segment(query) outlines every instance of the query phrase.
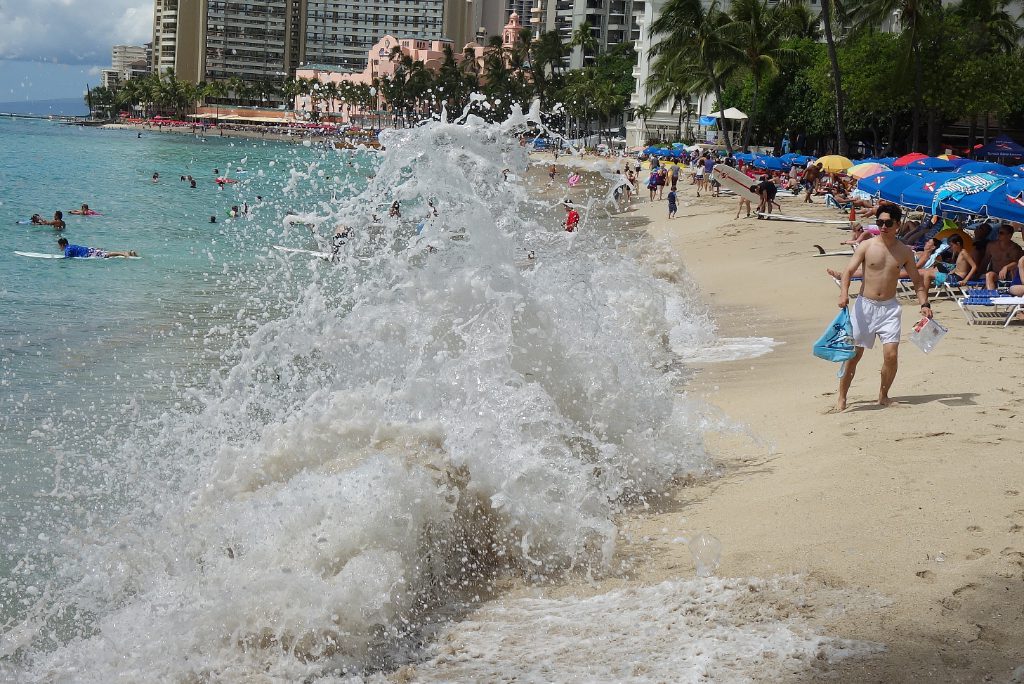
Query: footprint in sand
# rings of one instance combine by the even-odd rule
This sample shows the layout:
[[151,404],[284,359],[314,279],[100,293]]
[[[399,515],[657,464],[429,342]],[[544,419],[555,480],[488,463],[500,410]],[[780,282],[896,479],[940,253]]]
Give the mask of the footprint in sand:
[[1019,495],[1019,491],[1017,490],[1007,490],[1003,493],[1007,496],[1015,496]]
[[917,577],[931,583],[935,582],[935,573],[930,570],[924,570],[914,573]]
[[1016,524],[1012,524],[1008,530],[1009,533],[1017,533],[1024,529],[1021,525],[1014,523]]
[[962,593],[966,591],[977,589],[978,585],[974,583],[969,583],[953,590],[952,595],[957,596]]
[[980,526],[972,525],[966,528],[967,531],[973,533],[978,532],[982,532],[983,530]]
[[970,553],[966,555],[966,560],[976,560],[989,554],[990,550],[986,548],[979,548],[972,549]]

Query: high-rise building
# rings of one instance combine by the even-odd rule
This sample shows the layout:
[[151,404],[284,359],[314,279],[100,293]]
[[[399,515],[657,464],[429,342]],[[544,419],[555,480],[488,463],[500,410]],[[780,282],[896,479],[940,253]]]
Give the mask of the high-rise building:
[[209,80],[224,80],[234,77],[247,81],[268,80],[282,80],[297,66],[296,59],[301,53],[301,24],[304,1],[298,0],[263,0],[259,2],[238,2],[230,0],[206,0],[205,78]]
[[147,51],[145,46],[115,45],[112,49],[112,53],[111,68],[120,74],[129,74],[134,63],[147,61]]
[[[644,13],[645,0],[532,0],[530,11],[530,22],[535,34],[555,30],[566,44],[570,41],[575,30],[585,22],[589,23],[600,50],[604,51],[618,44],[637,41],[640,36],[640,19]],[[585,57],[581,48],[576,46],[566,61],[568,67],[577,68],[593,57]]]
[[445,0],[307,0],[304,63],[334,66],[355,72],[360,71],[367,65],[367,50],[385,34],[431,41],[443,38]]
[[198,82],[204,79],[204,57],[206,26],[206,0],[155,0],[152,56],[153,70],[161,74],[171,69],[178,78],[192,82]]
[[460,52],[467,43],[476,41],[484,44],[489,36],[500,35],[508,17],[506,7],[508,0],[445,0],[443,36],[451,41],[455,50]]
[[236,77],[246,81],[282,80],[302,64],[327,65],[358,73],[366,66],[368,49],[386,35],[429,41],[450,39],[458,52],[468,42],[500,34],[507,18],[506,9],[512,4],[529,5],[536,0],[401,0],[155,0],[152,58],[154,70],[162,73],[172,68],[178,78],[195,82],[203,80],[225,80]]

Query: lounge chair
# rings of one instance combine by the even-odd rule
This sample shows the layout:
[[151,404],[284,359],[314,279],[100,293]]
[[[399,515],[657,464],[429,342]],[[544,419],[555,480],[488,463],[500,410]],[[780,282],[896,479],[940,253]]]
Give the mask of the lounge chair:
[[1018,313],[1024,311],[1024,297],[1014,297],[998,290],[970,290],[968,294],[957,301],[969,324],[973,325],[984,324],[1001,324],[1006,327],[1014,320]]

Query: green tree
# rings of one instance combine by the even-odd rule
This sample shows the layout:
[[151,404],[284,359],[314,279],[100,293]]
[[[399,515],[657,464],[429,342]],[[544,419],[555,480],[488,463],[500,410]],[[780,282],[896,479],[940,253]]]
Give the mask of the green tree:
[[[663,8],[662,13],[651,25],[652,36],[659,38],[650,51],[653,58],[652,68],[698,70],[714,92],[721,109],[723,83],[739,66],[736,47],[730,43],[724,28],[731,20],[720,8],[719,0],[712,0],[706,5],[700,0],[669,0]],[[731,154],[733,150],[729,135],[723,135],[727,151]],[[724,117],[720,117],[720,127],[724,134],[726,129]]]
[[758,114],[759,98],[761,85],[764,80],[775,76],[779,71],[779,62],[786,50],[781,43],[791,29],[791,17],[785,8],[781,8],[776,4],[769,4],[768,0],[733,0],[731,8],[731,21],[724,26],[723,30],[729,33],[728,49],[736,52],[735,58],[752,77],[753,84],[747,120],[744,127],[743,149],[747,151]]
[[905,39],[909,54],[904,63],[909,64],[913,78],[913,99],[911,141],[911,149],[918,149],[920,139],[921,119],[923,110],[924,64],[926,59],[922,47],[929,27],[942,13],[941,0],[865,0],[856,7],[853,14],[855,20],[865,26],[870,27],[880,26],[887,22],[897,22],[901,34]]

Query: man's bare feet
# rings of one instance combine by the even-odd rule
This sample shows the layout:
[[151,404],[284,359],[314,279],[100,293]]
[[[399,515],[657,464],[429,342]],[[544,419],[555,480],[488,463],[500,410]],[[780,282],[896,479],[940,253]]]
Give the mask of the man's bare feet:
[[895,401],[887,396],[880,396],[878,400],[879,405],[884,407],[888,407],[894,405]]
[[841,412],[846,410],[847,406],[847,401],[845,397],[842,397],[837,400],[837,403],[834,412]]

